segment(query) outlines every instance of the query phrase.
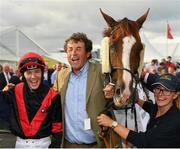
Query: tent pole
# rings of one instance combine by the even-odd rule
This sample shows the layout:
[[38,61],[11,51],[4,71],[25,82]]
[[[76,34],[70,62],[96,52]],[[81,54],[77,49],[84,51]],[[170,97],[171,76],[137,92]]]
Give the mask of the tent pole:
[[19,57],[19,31],[17,26],[16,31],[16,55],[18,59]]
[[167,19],[166,26],[166,36],[165,36],[167,40],[166,43],[166,57],[167,57],[169,53],[168,52],[168,31],[167,24],[168,26],[168,21]]

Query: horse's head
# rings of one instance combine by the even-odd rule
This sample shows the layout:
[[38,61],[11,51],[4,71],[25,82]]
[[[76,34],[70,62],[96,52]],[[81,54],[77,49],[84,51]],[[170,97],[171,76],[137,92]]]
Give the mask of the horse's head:
[[109,55],[108,55],[110,67],[110,73],[112,78],[112,82],[113,80],[115,84],[115,90],[114,101],[116,105],[120,107],[126,104],[128,99],[132,96],[133,81],[134,77],[133,76],[137,74],[139,69],[141,69],[139,64],[142,64],[143,57],[141,56],[144,51],[143,49],[143,45],[140,38],[139,31],[147,17],[149,10],[142,16],[138,19],[135,21],[130,20],[126,18],[123,19],[118,21],[115,20],[110,16],[106,14],[101,10],[101,12],[108,26],[108,27],[104,32],[104,37],[108,38],[108,47]]

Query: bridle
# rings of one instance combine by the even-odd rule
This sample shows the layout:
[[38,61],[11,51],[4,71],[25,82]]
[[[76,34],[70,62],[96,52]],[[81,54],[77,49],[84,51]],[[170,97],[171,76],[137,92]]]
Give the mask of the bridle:
[[[108,106],[104,109],[109,110],[112,105],[114,109],[119,110],[125,110],[126,118],[127,118],[127,110],[130,109],[131,109],[133,113],[134,110],[135,125],[135,129],[138,130],[137,123],[137,118],[136,114],[135,105],[136,99],[138,95],[137,94],[137,86],[139,82],[140,84],[140,80],[138,74],[139,73],[134,73],[130,70],[126,68],[116,67],[112,67],[112,71],[117,70],[122,70],[122,71],[124,70],[131,74],[132,80],[133,82],[134,80],[134,85],[132,94],[131,95],[131,99],[128,99],[132,101],[131,104],[126,105],[122,107],[118,107],[113,105],[114,104],[113,100],[112,103],[108,104]],[[115,85],[113,81],[112,82],[112,77],[110,73],[106,73],[108,74],[105,74],[105,78],[107,78],[108,77],[110,81],[110,82],[108,83],[113,84]],[[104,81],[105,86],[107,82],[108,81]],[[125,124],[126,122],[127,124],[127,119],[126,120]],[[132,84],[133,86],[133,83]]]

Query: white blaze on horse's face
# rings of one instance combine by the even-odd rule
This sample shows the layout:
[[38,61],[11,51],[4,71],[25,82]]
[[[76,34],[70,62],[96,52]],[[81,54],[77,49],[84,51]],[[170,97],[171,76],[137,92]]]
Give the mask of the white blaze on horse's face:
[[[122,55],[122,60],[123,68],[125,68],[129,70],[130,70],[130,56],[131,50],[133,46],[136,42],[136,39],[131,35],[132,36],[127,36],[123,38],[123,43],[122,48],[123,46]],[[131,94],[130,89],[130,83],[132,80],[131,73],[127,72],[129,71],[123,70],[123,80],[125,87],[125,88],[122,95],[125,100],[127,100]]]

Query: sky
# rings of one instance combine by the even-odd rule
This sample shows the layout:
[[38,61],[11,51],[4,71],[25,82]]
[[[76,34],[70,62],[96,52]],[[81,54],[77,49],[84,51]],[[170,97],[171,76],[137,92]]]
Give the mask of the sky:
[[180,0],[0,0],[0,31],[8,28],[17,26],[21,30],[40,45],[40,46],[49,51],[54,51],[58,49],[63,47],[65,39],[75,32],[82,32],[86,33],[88,37],[92,40],[95,48],[99,46],[101,42],[102,38],[102,33],[104,29],[107,25],[102,16],[98,8],[100,8],[107,14],[111,16],[116,20],[122,19],[126,17],[132,20],[136,20],[146,12],[150,8],[149,14],[141,30],[147,38],[152,45],[158,49],[164,49],[167,42],[166,33],[166,28],[167,20],[170,25],[174,39],[169,41],[169,43],[174,49],[177,45],[179,49],[178,43],[180,42]]

